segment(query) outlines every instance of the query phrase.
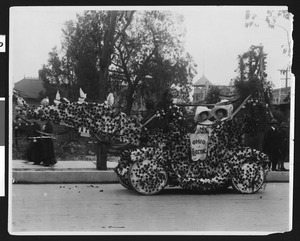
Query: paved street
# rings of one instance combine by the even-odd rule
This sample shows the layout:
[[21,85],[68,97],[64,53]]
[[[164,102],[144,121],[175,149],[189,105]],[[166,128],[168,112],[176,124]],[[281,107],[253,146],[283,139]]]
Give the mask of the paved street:
[[188,194],[183,189],[166,188],[160,195],[150,196],[143,196],[123,188],[120,184],[42,184],[38,185],[16,184],[12,185],[11,208],[12,212],[11,227],[10,231],[14,233],[21,232],[43,232],[39,234],[53,234],[57,232],[75,231],[90,234],[94,232],[105,234],[113,232],[146,231],[244,231],[255,231],[280,232],[289,230],[289,183],[268,183],[265,190],[249,195],[236,194],[230,189],[223,193],[212,195],[204,195]]

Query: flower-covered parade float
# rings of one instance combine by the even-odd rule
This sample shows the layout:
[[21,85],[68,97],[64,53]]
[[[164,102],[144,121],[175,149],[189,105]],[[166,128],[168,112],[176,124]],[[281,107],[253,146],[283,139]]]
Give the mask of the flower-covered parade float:
[[[185,127],[186,117],[177,105],[171,105],[159,111],[156,115],[156,121],[164,124],[157,124],[150,130],[145,128],[141,134],[141,139],[150,147],[145,147],[126,150],[121,153],[121,158],[119,164],[116,169],[117,174],[121,184],[128,189],[132,189],[142,194],[149,195],[159,193],[166,185],[179,186],[185,189],[201,193],[206,192],[216,192],[231,185],[237,191],[241,193],[255,193],[264,185],[267,168],[266,162],[269,162],[267,155],[257,150],[242,145],[242,128],[238,122],[233,118],[228,118],[220,122],[214,123],[209,138],[191,139],[192,134]],[[192,156],[197,150],[191,148],[192,142],[200,142],[204,142],[208,140],[207,147],[203,150],[198,151],[206,154],[205,158],[193,160]],[[204,133],[202,136],[209,135]]]
[[[19,116],[28,119],[38,119],[72,127],[80,130],[85,129],[106,145],[121,147],[119,163],[115,169],[119,182],[126,188],[134,190],[141,194],[148,195],[157,194],[167,186],[176,186],[199,193],[210,192],[216,192],[231,185],[237,191],[241,193],[255,193],[263,187],[267,170],[268,157],[260,151],[242,145],[243,126],[233,117],[214,122],[211,133],[202,133],[196,137],[187,127],[187,119],[182,107],[172,104],[168,105],[158,111],[150,120],[143,124],[135,116],[129,116],[113,107],[110,95],[105,103],[96,103],[86,102],[81,98],[76,102],[62,101],[58,95],[52,106],[49,102],[43,103],[37,107],[29,107],[19,96],[16,109]],[[196,158],[200,154],[201,158]]]

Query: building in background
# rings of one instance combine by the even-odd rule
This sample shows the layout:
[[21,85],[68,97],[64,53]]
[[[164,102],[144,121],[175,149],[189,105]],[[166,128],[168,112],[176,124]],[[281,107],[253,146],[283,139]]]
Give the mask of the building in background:
[[[18,82],[14,83],[14,89],[26,102],[30,106],[40,106],[42,98],[39,94],[46,91],[43,85],[42,80],[38,78],[26,77],[24,75],[24,78]],[[17,113],[15,108],[17,104],[16,98],[13,98],[13,106],[12,110],[13,120],[13,137],[13,149],[17,149],[20,153],[24,154],[27,148],[21,148],[28,145],[28,138],[24,139],[24,135],[26,138],[33,122],[35,122],[42,126],[45,124],[45,121],[39,120],[26,120],[18,118]],[[55,142],[56,148],[61,145],[70,141],[74,139],[74,129],[63,126],[57,124],[51,123],[53,126],[55,138]]]
[[289,87],[283,87],[285,88],[281,88],[273,89],[272,94],[273,95],[272,102],[273,105],[277,105],[286,104],[290,102],[290,94],[291,88]]
[[227,85],[229,86],[223,85],[219,85],[218,88],[219,86],[220,94],[220,99],[222,100],[224,99],[229,100],[233,100],[237,98],[236,93],[235,87],[232,85]]
[[212,86],[212,83],[203,75],[203,76],[193,84],[194,89],[193,98],[193,102],[200,102],[205,101],[207,94],[209,90],[210,86]]
[[45,92],[45,89],[43,85],[42,80],[38,78],[27,77],[23,76],[25,77],[14,85],[14,90],[18,92],[23,99],[30,105],[36,105],[40,104],[41,98],[40,99],[40,94],[41,92]]
[[216,85],[212,84],[204,75],[202,77],[193,84],[194,89],[193,96],[193,103],[198,103],[205,102],[206,100],[207,95],[212,86],[218,87],[220,92],[220,96],[219,96],[221,100],[225,99],[228,100],[232,100],[236,98],[236,93],[235,88],[232,84],[228,85]]
[[273,97],[271,103],[274,116],[281,121],[289,122],[290,116],[290,97],[291,87],[285,87],[281,88],[273,89],[272,93]]

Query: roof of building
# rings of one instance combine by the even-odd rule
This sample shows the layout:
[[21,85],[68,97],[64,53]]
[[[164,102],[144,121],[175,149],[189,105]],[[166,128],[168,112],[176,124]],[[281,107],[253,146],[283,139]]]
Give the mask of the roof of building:
[[42,80],[38,78],[27,78],[23,77],[25,78],[19,81],[20,82],[15,83],[14,88],[15,90],[19,91],[23,98],[33,98],[37,99],[39,98],[39,94],[41,91],[45,91],[45,89],[42,83]]
[[206,86],[207,81],[208,83],[208,85],[212,85],[212,83],[203,75],[200,79],[196,81],[196,82],[192,85],[196,87],[197,86]]
[[291,87],[284,87],[282,88],[277,88],[272,90],[272,93],[275,94],[279,94],[279,92],[282,93],[286,93],[291,91]]

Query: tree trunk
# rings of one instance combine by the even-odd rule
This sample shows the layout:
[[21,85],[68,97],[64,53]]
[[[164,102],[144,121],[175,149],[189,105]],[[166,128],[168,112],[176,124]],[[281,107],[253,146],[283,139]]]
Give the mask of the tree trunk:
[[134,100],[133,96],[134,92],[133,87],[132,89],[131,85],[129,85],[128,90],[126,97],[126,106],[125,113],[128,115],[130,115],[132,108],[132,107]]
[[[114,36],[116,27],[116,23],[118,12],[116,11],[111,11],[110,14],[109,27],[108,32],[107,32],[105,37],[104,44],[102,47],[102,53],[100,57],[100,63],[99,84],[100,82],[99,89],[99,102],[101,103],[105,101],[107,97],[108,93],[108,84],[109,86],[108,79],[108,69],[111,61],[111,57],[114,44]],[[107,170],[107,150],[105,145],[98,142],[97,147],[97,169],[100,170]]]
[[106,145],[100,142],[97,142],[97,160],[96,164],[97,170],[107,170],[107,150]]
[[108,69],[110,65],[111,61],[111,56],[113,52],[113,47],[115,42],[114,37],[116,30],[116,24],[118,13],[118,11],[112,11],[110,12],[109,13],[109,18],[108,29],[104,36],[104,42],[102,46],[100,58],[100,71],[99,84],[100,82],[99,89],[99,100],[100,102],[104,102],[106,100],[108,88]]
[[99,102],[102,103],[106,100],[107,94],[108,96],[107,89],[108,84],[107,81],[108,81],[107,78],[107,69],[103,68],[103,70],[101,67],[100,71],[99,76],[100,74],[99,79]]

